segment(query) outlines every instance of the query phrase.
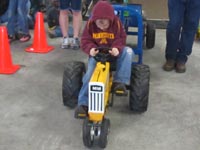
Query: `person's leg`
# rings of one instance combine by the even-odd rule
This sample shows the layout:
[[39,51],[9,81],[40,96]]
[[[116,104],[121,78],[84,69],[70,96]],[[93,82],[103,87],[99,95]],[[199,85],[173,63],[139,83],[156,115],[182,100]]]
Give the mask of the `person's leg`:
[[75,49],[79,49],[80,45],[79,38],[78,40],[79,36],[82,23],[81,7],[81,0],[71,0],[72,5],[73,17],[73,33],[74,31],[73,35],[72,48]]
[[167,29],[167,38],[166,51],[165,55],[167,60],[175,60],[176,58],[177,51],[179,46],[179,41],[180,33],[183,22],[184,15],[185,9],[185,2],[182,0],[168,0],[169,24],[168,22]]
[[76,38],[78,38],[79,37],[80,31],[82,20],[81,12],[79,11],[74,11],[73,14],[73,23],[74,33],[73,37]]
[[34,19],[30,13],[31,6],[31,2],[32,1],[28,0],[27,4],[27,8],[28,14],[27,12],[28,26],[29,29],[34,29]]
[[132,49],[133,48],[128,47],[124,47],[123,51],[122,52],[118,58],[117,61],[116,67],[116,71],[114,77],[114,82],[120,83],[124,83],[124,84],[128,85],[130,84],[131,68],[134,55],[134,53]]
[[68,37],[68,33],[67,35],[68,31],[67,33],[68,28],[67,30],[68,26],[68,20],[67,16],[68,14],[67,10],[60,10],[60,12],[59,21],[61,29],[63,36],[64,37]]
[[186,4],[186,8],[184,17],[184,21],[181,34],[180,40],[180,44],[179,49],[177,54],[176,63],[176,72],[179,73],[183,73],[186,71],[186,67],[185,63],[187,62],[187,56],[191,54],[192,50],[193,43],[196,32],[198,26],[200,14],[200,1],[198,0],[188,0]]
[[79,36],[81,25],[82,21],[81,8],[81,0],[71,0],[72,5],[73,17],[73,22],[74,34],[74,38],[78,38]]
[[88,85],[91,77],[94,71],[96,64],[96,60],[92,57],[90,57],[88,63],[88,67],[87,71],[82,80],[83,84],[79,93],[78,100],[78,105],[75,110],[75,115],[74,113],[75,118],[85,118],[87,116],[88,110]]
[[96,60],[92,57],[90,57],[88,63],[88,67],[87,71],[82,80],[83,84],[81,89],[79,93],[78,99],[78,103],[79,107],[81,105],[88,106],[88,84],[92,75],[92,74],[94,71],[96,64]]
[[8,8],[8,21],[7,25],[8,33],[9,36],[14,38],[15,34],[16,17],[17,7],[17,0],[10,0]]
[[20,34],[20,40],[21,42],[25,42],[29,40],[31,38],[29,32],[28,20],[28,16],[27,16],[29,11],[28,10],[28,0],[18,0],[17,12],[18,18],[17,16],[18,22],[17,20],[18,26],[19,31],[18,31]]
[[187,56],[191,54],[192,50],[193,43],[196,32],[198,26],[200,14],[200,1],[198,0],[192,0],[188,1],[185,12],[183,28],[182,27],[182,32],[180,42],[180,47],[177,56],[177,62],[180,62],[185,63],[187,60]]
[[185,9],[185,0],[168,0],[168,8],[169,18],[169,22],[167,26],[166,39],[166,44],[165,55],[166,61],[164,65],[163,64],[163,69],[166,71],[172,71],[175,67],[175,63],[176,59],[177,51],[179,47],[180,42],[179,41],[181,29],[183,22],[184,13]]
[[68,31],[68,10],[67,10],[69,6],[68,0],[60,0],[60,8],[61,6],[60,10],[59,21],[61,29],[63,36],[64,37],[68,37],[68,33],[67,35]]
[[60,9],[59,22],[61,29],[63,37],[63,41],[61,45],[61,48],[69,48],[70,45],[68,35],[68,23],[69,25],[68,14],[69,12],[68,11],[70,4],[70,0],[60,0]]

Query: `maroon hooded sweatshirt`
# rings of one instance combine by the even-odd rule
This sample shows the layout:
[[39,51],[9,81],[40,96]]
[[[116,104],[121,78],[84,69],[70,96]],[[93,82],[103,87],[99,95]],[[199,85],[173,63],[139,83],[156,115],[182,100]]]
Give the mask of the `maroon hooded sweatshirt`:
[[[114,14],[114,10],[112,6],[109,2],[105,1],[99,1],[94,7],[92,12],[92,16],[91,17],[86,24],[81,38],[81,49],[86,53],[89,55],[91,47],[92,48],[102,47],[115,48],[113,47],[118,48],[120,53],[124,47],[126,43],[126,34],[122,24],[118,17]],[[96,26],[95,21],[98,19],[105,19],[105,18],[110,20],[110,25],[106,31],[101,30],[101,29]]]

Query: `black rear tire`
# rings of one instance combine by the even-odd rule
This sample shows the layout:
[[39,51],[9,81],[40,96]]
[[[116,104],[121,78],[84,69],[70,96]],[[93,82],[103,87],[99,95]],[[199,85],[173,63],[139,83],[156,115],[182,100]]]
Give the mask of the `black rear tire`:
[[147,23],[146,30],[146,47],[149,49],[153,48],[155,45],[155,33],[156,35],[155,25],[151,23]]
[[76,61],[72,62],[68,62],[66,65],[63,76],[62,88],[63,104],[68,107],[73,108],[77,105],[78,100],[78,96],[80,89],[82,85],[82,78],[85,71],[85,64],[83,62],[79,62]]
[[133,64],[132,66],[131,79],[130,90],[129,105],[130,109],[135,112],[141,113],[146,111],[148,106],[149,90],[150,72],[149,66],[141,64]]

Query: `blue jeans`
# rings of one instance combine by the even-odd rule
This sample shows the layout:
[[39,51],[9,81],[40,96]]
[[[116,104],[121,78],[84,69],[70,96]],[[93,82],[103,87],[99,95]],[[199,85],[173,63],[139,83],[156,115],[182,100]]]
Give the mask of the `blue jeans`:
[[[116,66],[116,71],[114,77],[114,82],[118,82],[123,83],[128,85],[130,84],[131,68],[133,58],[134,54],[133,50],[132,49],[128,47],[124,47],[124,48],[122,52],[117,59]],[[88,106],[88,84],[92,75],[93,72],[96,66],[96,60],[92,57],[90,57],[88,63],[88,68],[86,73],[83,78],[83,84],[79,94],[78,101],[78,105],[83,105]]]
[[8,33],[9,35],[13,35],[17,32],[24,33],[22,34],[27,34],[29,33],[28,24],[28,20],[27,16],[28,12],[27,6],[28,8],[28,1],[30,0],[10,0],[8,10],[8,25],[7,23]]
[[198,25],[200,14],[200,0],[168,0],[169,20],[169,22],[167,28],[167,37],[166,52],[165,56],[168,61],[169,59],[184,63],[187,62],[187,56],[191,54],[192,50],[193,43],[195,35]]

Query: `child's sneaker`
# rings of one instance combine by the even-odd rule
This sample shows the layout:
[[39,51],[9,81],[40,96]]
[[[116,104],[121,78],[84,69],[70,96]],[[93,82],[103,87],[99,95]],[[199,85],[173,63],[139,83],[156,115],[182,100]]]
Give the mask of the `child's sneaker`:
[[126,85],[124,83],[114,82],[112,86],[112,93],[113,91],[116,95],[121,96],[127,96],[128,94],[126,87]]
[[78,119],[83,119],[87,117],[88,113],[88,106],[87,106],[82,105],[78,106],[75,108],[75,112],[74,117]]
[[30,40],[31,36],[30,34],[23,34],[21,38],[19,40],[22,42],[26,42]]
[[66,37],[63,37],[63,40],[61,46],[62,49],[69,49],[70,47],[70,39]]
[[80,48],[80,42],[78,38],[73,38],[72,40],[71,47],[72,49],[77,50]]

